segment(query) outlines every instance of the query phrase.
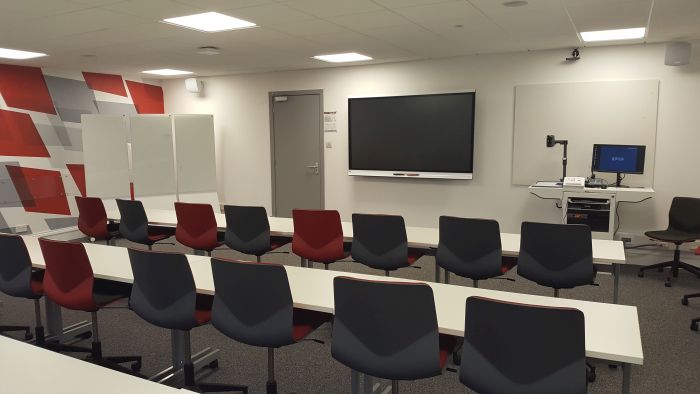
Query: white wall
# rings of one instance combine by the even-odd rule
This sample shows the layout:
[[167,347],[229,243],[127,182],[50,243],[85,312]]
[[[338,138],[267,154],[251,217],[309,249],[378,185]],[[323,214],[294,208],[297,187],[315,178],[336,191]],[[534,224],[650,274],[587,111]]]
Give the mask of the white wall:
[[[414,62],[205,78],[205,98],[185,92],[183,80],[164,81],[165,104],[167,113],[214,113],[217,144],[217,160],[221,200],[227,203],[256,204],[271,208],[270,150],[268,92],[294,90],[323,89],[325,111],[338,111],[338,133],[325,133],[325,140],[332,142],[333,147],[325,150],[325,186],[326,208],[339,210],[344,219],[349,219],[352,212],[379,212],[403,214],[408,225],[436,225],[440,214],[497,218],[503,231],[518,231],[521,220],[559,221],[560,214],[553,202],[541,200],[529,194],[526,187],[511,185],[511,169],[514,105],[514,85],[582,81],[659,79],[660,83],[656,160],[654,187],[658,192],[652,200],[636,205],[622,206],[622,231],[640,233],[647,229],[665,227],[668,207],[674,195],[700,196],[700,115],[700,58],[697,46],[692,65],[683,67],[663,66],[664,45],[637,45],[581,49],[582,59],[574,64],[563,64],[566,50],[472,56]],[[347,96],[444,92],[472,88],[477,90],[474,181],[415,180],[351,177],[347,175]]]

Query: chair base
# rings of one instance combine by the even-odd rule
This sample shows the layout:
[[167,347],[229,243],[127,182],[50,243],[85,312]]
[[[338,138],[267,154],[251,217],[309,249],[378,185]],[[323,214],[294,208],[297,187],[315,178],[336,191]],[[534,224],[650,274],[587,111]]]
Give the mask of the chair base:
[[7,325],[3,325],[1,326],[0,327],[0,334],[4,334],[9,332],[24,331],[24,340],[28,341],[33,339],[34,337],[29,326],[17,326]]
[[186,362],[183,366],[183,370],[185,378],[185,384],[183,388],[194,391],[203,393],[210,392],[240,392],[244,394],[248,394],[248,387],[243,385],[210,383],[205,383],[195,384],[194,371],[194,364],[191,362]]
[[700,293],[693,293],[695,294],[690,294],[683,296],[682,300],[682,304],[684,305],[688,305],[688,300],[691,298],[696,298],[700,297]]
[[700,323],[700,318],[695,319],[691,320],[691,330],[696,331],[698,331],[698,326]]
[[640,277],[644,277],[644,272],[653,269],[657,269],[660,271],[667,267],[671,268],[667,277],[665,284],[666,287],[671,287],[672,279],[678,277],[678,271],[681,269],[694,274],[700,279],[700,268],[688,264],[680,260],[680,244],[676,244],[676,247],[674,251],[674,256],[673,260],[644,267],[640,267],[638,275]]
[[[90,362],[113,370],[141,377],[138,373],[140,371],[142,364],[142,356],[103,356],[102,352],[101,341],[93,341],[92,344],[91,353],[85,360]],[[126,368],[120,364],[131,363],[130,368]]]

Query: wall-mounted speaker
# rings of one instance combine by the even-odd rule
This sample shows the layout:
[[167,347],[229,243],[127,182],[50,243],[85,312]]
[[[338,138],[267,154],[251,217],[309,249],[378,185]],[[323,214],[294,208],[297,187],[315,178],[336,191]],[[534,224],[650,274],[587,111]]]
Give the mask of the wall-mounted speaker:
[[189,78],[185,79],[185,86],[186,90],[192,93],[200,93],[202,89],[202,81],[197,79],[198,78]]
[[691,59],[692,47],[689,42],[673,42],[666,45],[665,59],[664,64],[670,66],[680,66],[689,64]]

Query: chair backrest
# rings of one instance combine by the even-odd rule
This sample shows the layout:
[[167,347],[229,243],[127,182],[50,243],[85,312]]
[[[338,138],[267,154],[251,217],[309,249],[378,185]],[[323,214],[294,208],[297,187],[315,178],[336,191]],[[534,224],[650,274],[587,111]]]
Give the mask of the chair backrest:
[[337,276],[334,280],[334,300],[335,314],[332,337],[332,356],[347,366],[357,371],[381,378],[396,380],[412,380],[439,375],[441,371],[439,356],[439,338],[436,313],[432,290],[428,285],[420,283],[392,282],[377,282]]
[[700,235],[700,198],[682,197],[674,197],[669,212],[669,229],[675,230],[691,234],[696,234]]
[[473,296],[467,299],[464,343],[459,374],[461,382],[474,391],[488,393],[586,393],[585,329],[583,312],[575,309],[525,305],[487,299]]
[[20,235],[0,234],[0,291],[14,297],[35,298],[36,295],[32,292],[31,285],[32,266],[30,257],[23,239]]
[[99,308],[94,301],[93,292],[94,277],[90,261],[83,244],[45,239],[41,237],[39,241],[45,264],[45,273],[43,281],[44,290],[48,298],[59,305],[69,309],[96,312]]
[[148,244],[153,243],[149,240],[148,233],[148,219],[142,202],[137,200],[133,200],[115,199],[120,213],[120,219],[119,230],[122,236],[123,236],[130,241],[143,244]]
[[78,210],[78,227],[81,232],[90,237],[98,239],[104,239],[108,236],[107,219],[107,215],[102,200],[96,197],[89,197],[75,196],[75,198]]
[[558,224],[523,222],[521,226],[521,238],[517,269],[518,275],[542,285],[558,289],[592,284],[594,280],[594,271],[592,255],[592,241],[591,230],[587,225],[569,224]]
[[189,263],[186,256],[182,254],[141,250],[129,248],[129,256],[134,279],[130,300],[131,307],[140,317],[152,324],[165,328],[171,329],[188,330],[199,325],[195,319],[196,305],[196,289]]
[[404,218],[396,215],[352,214],[353,234],[351,253],[353,260],[376,269],[392,270],[407,266],[408,254],[408,245]]
[[292,242],[292,252],[311,261],[320,262],[331,262],[339,260],[345,257],[343,246],[343,235],[340,217],[338,211],[332,210],[310,210],[294,209],[292,213],[293,218],[294,230]]
[[495,277],[502,274],[502,251],[499,224],[496,220],[464,218],[445,216],[439,216],[439,241],[436,256],[436,263],[447,270],[461,276],[477,280]]
[[227,226],[225,236],[225,244],[230,248],[246,254],[257,255],[262,255],[270,250],[270,228],[267,213],[264,207],[248,206],[242,206],[224,205]]
[[274,348],[294,343],[293,334],[293,308],[292,297],[286,272],[283,266],[263,263],[252,263],[212,258],[211,260],[215,291],[211,322],[222,333],[240,342],[255,346]]
[[201,250],[210,250],[214,248],[218,245],[217,232],[217,224],[213,209],[210,204],[206,204],[174,202],[177,220],[176,231],[176,237],[177,241],[191,248]]

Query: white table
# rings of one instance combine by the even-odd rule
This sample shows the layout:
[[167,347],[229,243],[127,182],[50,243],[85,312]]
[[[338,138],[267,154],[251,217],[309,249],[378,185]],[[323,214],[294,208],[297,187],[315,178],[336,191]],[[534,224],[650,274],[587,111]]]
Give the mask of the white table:
[[[629,392],[630,370],[632,364],[641,365],[643,361],[641,337],[636,307],[514,293],[467,287],[438,283],[426,283],[433,289],[435,300],[439,329],[441,333],[459,336],[463,335],[465,316],[465,299],[470,296],[479,296],[508,301],[539,305],[577,308],[584,313],[586,333],[586,357],[622,364],[623,374],[623,392]],[[334,313],[333,296],[333,279],[337,276],[347,276],[372,280],[386,280],[387,277],[344,272],[320,270],[291,266],[285,266],[288,275],[294,306],[300,308],[330,313]],[[130,283],[134,281],[126,248],[94,244],[85,244],[96,277]],[[198,293],[214,294],[214,285],[210,261],[207,256],[188,256]],[[40,251],[37,238],[30,236],[23,236],[35,267],[44,268],[44,261]],[[410,281],[402,278],[391,278],[392,281]]]
[[[617,303],[619,296],[619,288],[620,266],[626,262],[624,246],[621,241],[594,239],[592,243],[594,264],[612,266],[614,284],[613,289],[613,303]],[[439,241],[439,232],[438,228],[418,227],[406,227],[407,239],[411,246],[427,248],[436,248]],[[177,222],[175,210],[165,210],[149,209],[147,213],[149,221],[152,225],[175,227]],[[292,218],[269,217],[270,229],[273,235],[291,236],[294,232]],[[518,257],[520,245],[520,235],[511,233],[501,233],[502,253],[506,256]],[[352,222],[342,222],[343,236],[348,239],[352,239],[353,231]],[[218,229],[226,229],[226,219],[224,214],[215,213]],[[119,211],[108,211],[107,215],[109,220],[120,221]],[[440,283],[440,269],[436,264],[435,271],[435,281]]]
[[141,393],[158,394],[186,394],[192,391],[177,389],[119,372],[68,356],[51,351],[26,343],[9,338],[0,335],[0,392],[8,394],[30,394],[41,393],[64,394],[92,394],[96,393],[107,394]]

